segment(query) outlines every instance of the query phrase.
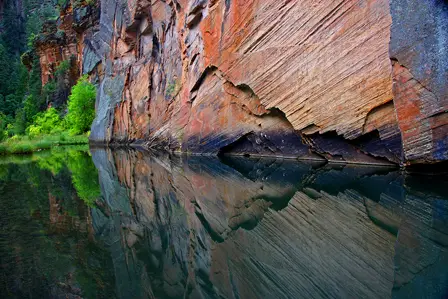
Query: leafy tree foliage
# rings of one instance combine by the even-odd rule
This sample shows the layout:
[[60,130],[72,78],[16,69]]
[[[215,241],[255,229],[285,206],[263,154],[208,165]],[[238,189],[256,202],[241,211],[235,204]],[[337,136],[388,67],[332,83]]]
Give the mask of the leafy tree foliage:
[[[41,83],[41,72],[39,58],[34,49],[35,40],[39,35],[45,21],[55,21],[59,15],[58,9],[64,8],[70,0],[25,0],[18,2],[14,0],[5,0],[3,5],[4,9],[0,23],[1,30],[0,35],[0,142],[5,136],[22,135],[27,133],[33,136],[56,133],[69,128],[72,135],[80,134],[89,130],[94,117],[94,104],[96,93],[95,87],[84,77],[73,87],[68,106],[66,107],[66,100],[69,96],[70,88],[75,82],[70,70],[74,67],[75,56],[61,62],[56,69],[54,76],[44,87]],[[68,108],[68,114],[64,120],[60,115]],[[50,104],[59,111],[53,108],[47,109]]]
[[96,90],[95,86],[88,81],[87,76],[84,76],[79,79],[77,84],[73,86],[71,95],[69,96],[68,107],[68,113],[66,117],[67,124],[70,129],[70,133],[74,135],[83,133],[88,131],[94,119],[95,115],[95,110],[94,108],[96,96]]
[[30,137],[34,137],[42,134],[46,134],[57,133],[63,131],[64,127],[63,125],[63,121],[55,108],[50,108],[44,112],[38,113],[35,118],[33,124],[28,127],[27,130]]
[[9,136],[16,135],[23,135],[25,132],[27,125],[25,111],[24,109],[20,109],[16,114],[16,116],[14,122],[8,125],[9,129],[8,130],[8,134]]
[[21,54],[27,50],[31,50],[33,46],[32,40],[38,35],[45,20],[54,19],[58,16],[58,11],[52,0],[24,0],[18,2],[14,0],[5,0],[2,6],[4,9],[0,25],[2,29],[0,36],[0,112],[7,116],[3,121],[7,121],[14,129],[14,134],[23,134],[26,126],[30,124],[37,112],[45,108],[41,95],[41,73],[39,61],[37,55],[30,55],[32,67],[30,73],[21,61]]
[[6,129],[7,123],[7,119],[5,115],[1,113],[0,114],[0,142],[7,138],[7,133]]

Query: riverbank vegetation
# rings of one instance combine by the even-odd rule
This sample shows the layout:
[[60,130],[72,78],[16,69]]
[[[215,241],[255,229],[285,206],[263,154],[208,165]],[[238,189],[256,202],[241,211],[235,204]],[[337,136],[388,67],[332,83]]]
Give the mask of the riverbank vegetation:
[[[49,103],[48,87],[42,87],[40,62],[35,47],[34,41],[39,35],[44,23],[57,17],[59,12],[51,1],[47,0],[38,1],[34,0],[23,0],[23,11],[18,10],[13,0],[5,0],[3,6],[3,13],[0,25],[2,29],[0,36],[0,123],[3,133],[8,127],[8,133],[14,135],[25,135],[25,130],[33,121],[34,117],[40,112],[45,111]],[[3,134],[0,138],[4,139]]]
[[76,57],[72,56],[51,66],[53,72],[47,80],[43,78],[40,64],[39,43],[46,38],[45,31],[55,25],[60,13],[60,9],[66,5],[67,0],[58,0],[56,6],[52,0],[24,0],[22,9],[18,10],[13,0],[5,0],[3,13],[0,22],[1,31],[0,36],[0,154],[18,153],[22,154],[62,145],[88,143],[88,132],[94,117],[95,86],[88,81],[87,77],[82,77],[77,81],[79,74],[76,64]]
[[[43,171],[47,171],[55,178],[62,174],[66,175],[69,170],[73,186],[76,190],[79,197],[89,206],[93,206],[100,193],[97,170],[91,158],[88,145],[77,145],[79,146],[57,147],[26,155],[18,155],[0,156],[0,182],[5,175],[1,170],[5,170],[8,164],[23,165],[32,165],[31,169],[37,168]],[[25,177],[19,177],[23,180]]]
[[27,136],[19,136],[11,138],[4,142],[0,143],[0,154],[25,154],[47,149],[58,146],[88,144],[88,135],[86,134],[74,136],[70,136],[67,132],[63,132],[59,134],[47,135],[42,135],[38,137],[34,138]]
[[86,75],[79,79],[77,83],[73,88],[67,104],[67,108],[63,110],[58,110],[50,106],[47,110],[35,114],[31,122],[24,131],[24,134],[16,134],[17,130],[15,124],[7,123],[5,114],[0,114],[0,154],[22,154],[50,148],[55,146],[68,145],[84,144],[88,143],[89,128],[95,116],[94,107],[96,92],[95,86],[88,81]]

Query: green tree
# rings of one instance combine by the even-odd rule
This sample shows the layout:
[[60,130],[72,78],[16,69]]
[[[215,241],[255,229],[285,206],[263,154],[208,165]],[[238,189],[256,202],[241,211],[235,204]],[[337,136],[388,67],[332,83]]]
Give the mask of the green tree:
[[58,113],[56,109],[50,107],[47,111],[37,114],[34,121],[32,125],[31,125],[26,129],[30,137],[34,137],[42,134],[46,134],[55,133],[63,131],[64,127],[63,126],[63,122]]
[[40,111],[45,108],[45,100],[42,96],[41,71],[40,66],[40,62],[38,57],[34,57],[32,64],[32,68],[29,74],[28,87],[27,87],[30,98],[26,98],[24,105],[26,119],[28,123],[31,123],[34,116]]
[[[13,58],[12,58],[3,44],[3,40],[1,40],[0,43],[0,94],[2,94],[4,98],[5,97],[14,91],[11,88],[11,74],[13,71],[12,69],[13,65],[11,62]],[[2,110],[4,113],[4,110],[2,106]]]
[[14,123],[12,126],[12,129],[9,133],[10,136],[12,132],[13,135],[23,135],[25,132],[27,125],[25,109],[21,109],[17,111]]
[[95,115],[95,109],[94,109],[96,94],[96,87],[88,81],[87,76],[82,76],[78,81],[76,85],[72,89],[70,97],[69,95],[68,108],[68,113],[66,117],[66,120],[69,127],[70,133],[74,135],[83,133],[88,131],[94,119]]
[[[53,20],[60,14],[54,4],[54,0],[23,0],[19,6],[15,0],[4,0],[3,7],[2,17],[0,21],[1,32],[0,33],[0,111],[7,116],[6,120],[16,128],[21,128],[17,131],[23,132],[25,126],[30,124],[36,113],[46,108],[41,95],[41,74],[39,58],[34,52],[34,45],[31,41],[40,33],[43,23],[49,20]],[[21,55],[28,49],[28,63],[26,68],[21,60]],[[27,109],[23,109],[24,104],[28,105]],[[30,104],[35,107],[30,110]]]
[[19,108],[21,103],[20,98],[19,98],[14,94],[10,94],[6,96],[4,102],[4,109],[5,109],[4,113],[13,117],[15,116],[15,113],[18,108]]
[[6,130],[7,122],[6,116],[4,114],[0,113],[0,142],[7,138],[7,134]]

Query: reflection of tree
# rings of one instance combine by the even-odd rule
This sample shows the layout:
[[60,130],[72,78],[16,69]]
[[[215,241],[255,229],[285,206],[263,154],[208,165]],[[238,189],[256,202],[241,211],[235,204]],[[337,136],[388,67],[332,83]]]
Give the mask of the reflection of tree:
[[41,169],[50,171],[54,176],[67,169],[63,167],[67,166],[67,168],[71,173],[71,179],[73,186],[77,192],[77,194],[88,206],[92,207],[100,194],[97,170],[92,161],[88,153],[88,148],[82,147],[77,147],[68,149],[60,148],[56,148],[38,155],[33,156],[33,160],[37,161],[37,165]]
[[87,154],[79,151],[68,151],[68,166],[72,174],[72,181],[74,186],[77,191],[78,195],[87,205],[91,207],[95,203],[96,199],[100,196],[100,191],[98,179],[98,172],[91,159]]
[[[0,281],[0,298],[16,297],[25,298],[30,297],[45,298],[75,295],[87,298],[114,297],[114,277],[110,270],[112,266],[110,256],[101,245],[93,241],[91,231],[90,210],[78,196],[76,185],[82,190],[95,190],[96,172],[87,152],[71,153],[61,150],[48,153],[41,153],[29,158],[26,164],[0,163],[0,209],[2,213],[0,220],[0,234],[2,238],[0,245],[0,255],[2,259]],[[92,180],[86,186],[85,180]],[[72,179],[71,171],[77,178]],[[88,174],[89,178],[79,178]]]
[[41,156],[37,156],[37,161],[39,168],[43,169],[48,170],[54,175],[58,174],[62,169],[64,167],[66,154],[64,150],[61,150],[55,149],[50,152],[46,152],[42,155]]

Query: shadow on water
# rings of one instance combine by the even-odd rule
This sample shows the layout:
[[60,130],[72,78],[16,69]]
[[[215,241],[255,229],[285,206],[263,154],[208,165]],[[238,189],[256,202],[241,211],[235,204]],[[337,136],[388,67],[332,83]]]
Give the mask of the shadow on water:
[[43,153],[18,160],[0,160],[1,224],[2,229],[0,248],[2,271],[0,290],[2,297],[171,298],[419,298],[445,298],[448,294],[448,200],[446,176],[421,176],[405,174],[396,169],[340,165],[336,166],[266,158],[174,156],[125,150],[93,149],[89,152],[77,148]]

